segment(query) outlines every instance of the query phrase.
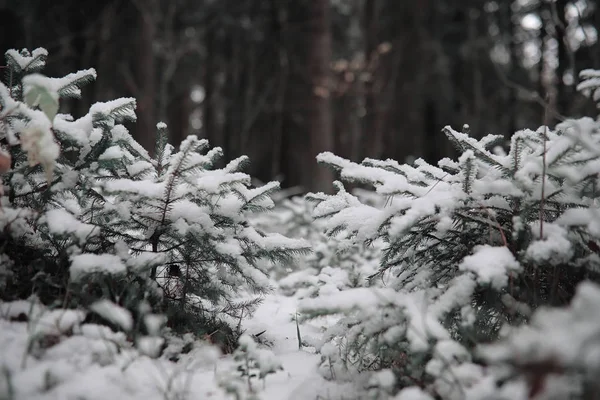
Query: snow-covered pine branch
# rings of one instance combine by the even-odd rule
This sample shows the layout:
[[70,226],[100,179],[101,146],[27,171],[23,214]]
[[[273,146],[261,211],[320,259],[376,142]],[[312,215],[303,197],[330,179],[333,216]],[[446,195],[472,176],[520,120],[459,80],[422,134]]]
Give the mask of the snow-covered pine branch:
[[[490,135],[478,140],[446,126],[444,133],[461,153],[457,160],[444,159],[433,165],[419,159],[411,165],[402,165],[392,160],[367,160],[355,163],[329,153],[321,153],[316,159],[336,170],[343,181],[371,186],[379,195],[390,200],[380,208],[362,202],[336,181],[336,195],[309,194],[308,198],[316,204],[313,213],[328,235],[345,241],[347,248],[377,240],[385,241],[379,271],[369,278],[383,282],[384,287],[370,286],[323,293],[300,304],[307,319],[330,314],[341,315],[342,319],[328,330],[320,348],[323,359],[322,369],[325,376],[351,379],[387,368],[395,372],[397,388],[416,386],[447,399],[469,398],[470,389],[487,378],[481,366],[472,363],[471,349],[475,344],[495,340],[505,324],[518,325],[528,320],[531,312],[540,306],[567,304],[574,294],[578,283],[585,279],[596,279],[600,260],[596,252],[600,238],[593,218],[598,198],[597,186],[600,169],[600,125],[590,118],[564,121],[554,129],[523,130],[514,134],[505,152],[501,137]],[[456,351],[469,355],[457,364],[451,357]]]
[[[48,78],[38,74],[47,53],[36,50],[33,55],[25,51],[7,53],[8,64],[24,89],[26,103],[20,102],[20,93],[0,85],[0,99],[5,117],[0,139],[10,147],[13,163],[5,178],[10,193],[2,198],[3,215],[2,222],[6,261],[15,277],[5,288],[3,300],[16,300],[24,293],[35,293],[44,304],[60,301],[63,306],[90,308],[108,324],[115,323],[104,314],[112,310],[131,315],[132,322],[126,324],[132,336],[145,335],[142,322],[149,309],[166,314],[168,326],[178,331],[195,331],[199,336],[221,330],[224,348],[232,349],[239,334],[235,328],[260,300],[256,295],[271,290],[264,261],[282,263],[308,252],[311,246],[305,241],[261,232],[248,223],[249,214],[274,207],[269,195],[279,187],[276,182],[252,189],[250,176],[241,170],[249,162],[245,156],[232,161],[222,170],[213,167],[223,155],[220,148],[208,149],[208,141],[190,135],[177,150],[167,142],[166,124],[158,124],[157,155],[154,159],[132,137],[123,123],[135,120],[136,99],[124,98],[93,104],[85,115],[78,118],[57,113],[59,97],[79,97],[81,85],[96,77],[93,70],[80,71],[62,78]],[[27,135],[33,124],[47,133],[49,138]],[[112,304],[112,308],[102,307],[98,313],[97,304]],[[113,329],[123,329],[123,324],[113,324]],[[36,163],[41,160],[45,171]]]

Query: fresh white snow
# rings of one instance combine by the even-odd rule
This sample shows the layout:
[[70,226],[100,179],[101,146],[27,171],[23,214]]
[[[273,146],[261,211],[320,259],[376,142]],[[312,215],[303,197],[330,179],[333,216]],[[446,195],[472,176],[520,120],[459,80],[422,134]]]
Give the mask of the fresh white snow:
[[[155,337],[141,337],[135,345],[128,342],[123,333],[115,333],[105,326],[81,324],[86,313],[74,311],[54,311],[42,310],[38,322],[10,322],[0,317],[0,367],[9,372],[0,376],[0,394],[6,385],[12,385],[15,399],[56,399],[83,398],[91,400],[118,399],[161,400],[167,398],[230,399],[218,385],[219,380],[229,376],[234,365],[231,355],[219,356],[213,348],[196,345],[193,351],[182,356],[178,362],[150,358],[162,339]],[[298,400],[322,398],[333,399],[353,399],[352,384],[326,381],[318,372],[319,356],[312,347],[298,348],[295,318],[298,308],[296,298],[273,293],[267,296],[252,318],[242,324],[247,335],[261,334],[260,339],[271,343],[271,348],[256,348],[265,367],[281,366],[283,370],[266,376],[264,383],[258,382],[254,385],[261,400]],[[131,318],[116,306],[106,300],[91,306],[93,310],[126,328],[130,327]],[[27,349],[33,339],[35,348],[43,346],[31,332],[33,326],[38,333],[68,333],[57,339],[58,343],[28,354]],[[319,322],[300,324],[301,335],[309,342],[319,340],[322,327]],[[14,308],[8,315],[27,310],[31,303],[12,303]],[[252,346],[256,345],[249,335],[242,339]],[[9,304],[2,304],[0,311]]]
[[80,254],[71,257],[70,277],[72,281],[76,282],[85,277],[86,275],[96,273],[121,274],[126,272],[126,267],[118,256],[107,254],[95,255],[97,254]]

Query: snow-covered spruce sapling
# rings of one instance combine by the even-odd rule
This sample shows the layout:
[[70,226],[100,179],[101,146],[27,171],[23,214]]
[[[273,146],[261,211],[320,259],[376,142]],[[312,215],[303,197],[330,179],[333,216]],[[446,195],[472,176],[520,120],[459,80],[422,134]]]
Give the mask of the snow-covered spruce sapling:
[[[59,78],[48,78],[38,73],[44,65],[47,53],[41,48],[32,52],[11,50],[7,52],[7,86],[0,85],[0,103],[2,110],[1,145],[10,151],[12,164],[2,177],[7,188],[2,199],[2,266],[8,273],[1,296],[3,301],[25,299],[32,295],[31,304],[40,301],[50,307],[49,313],[69,314],[64,308],[87,308],[89,321],[99,320],[136,337],[142,321],[133,325],[124,318],[134,310],[141,317],[149,313],[140,311],[141,304],[159,300],[160,294],[151,281],[143,277],[143,270],[159,260],[128,251],[124,243],[115,239],[113,232],[120,230],[119,213],[98,190],[98,181],[105,178],[107,169],[112,167],[100,156],[110,147],[121,141],[130,143],[134,155],[136,150],[144,151],[126,133],[120,122],[134,119],[135,99],[126,99],[94,104],[87,115],[77,120],[68,115],[57,114],[60,98],[80,96],[81,86],[95,78],[95,70],[85,70]],[[31,335],[31,350],[37,346],[46,347],[62,336],[44,333]],[[22,313],[16,318],[26,318],[32,327],[38,322],[28,313]]]
[[[229,343],[236,337],[232,329],[258,300],[246,296],[250,292],[263,292],[269,289],[265,274],[257,266],[257,260],[282,261],[309,250],[307,243],[277,235],[266,235],[250,227],[246,220],[247,214],[272,207],[269,194],[277,188],[276,182],[251,190],[249,176],[239,171],[247,159],[243,157],[233,161],[225,169],[209,170],[221,152],[220,148],[201,153],[207,146],[207,142],[190,136],[176,152],[166,141],[166,126],[160,124],[157,156],[154,160],[129,134],[122,122],[135,120],[135,100],[126,98],[93,105],[88,114],[78,119],[59,113],[50,121],[46,114],[11,97],[11,89],[1,86],[3,110],[11,110],[3,125],[2,140],[10,149],[14,166],[5,176],[9,194],[3,197],[3,217],[4,252],[12,275],[3,296],[4,301],[25,298],[34,293],[46,304],[63,307],[90,307],[99,300],[106,300],[130,313],[134,324],[116,324],[101,318],[116,328],[145,334],[145,318],[148,308],[167,313],[170,327],[200,335],[220,332]],[[52,141],[62,151],[53,153],[52,177],[29,159],[19,139],[34,124],[43,125]],[[79,95],[79,89],[71,88],[84,82],[81,72],[62,80],[35,76],[36,85],[70,95]],[[33,62],[23,52],[18,65]],[[87,79],[95,77],[92,70]]]
[[[309,242],[313,247],[322,242],[325,238],[322,228],[312,220],[312,205],[304,200],[302,196],[296,196],[291,198],[284,198],[275,203],[275,207],[267,212],[257,213],[250,218],[250,223],[257,228],[267,232],[275,232],[291,238],[300,238]],[[308,271],[312,265],[309,260],[315,255],[314,253],[307,257],[299,260],[295,260],[291,263],[277,265],[278,268],[272,270],[271,273],[276,280],[286,276],[293,272],[302,271],[301,274],[314,274],[314,271]]]
[[[600,387],[597,377],[600,372],[598,357],[600,350],[600,318],[598,306],[600,299],[600,287],[597,283],[583,282],[578,287],[570,306],[558,308],[543,308],[535,312],[530,325],[514,329],[500,341],[480,348],[480,355],[494,372],[494,377],[498,387],[497,393],[503,391],[510,397],[510,391],[525,394],[528,398],[552,396],[557,398],[592,399],[597,397]],[[492,394],[489,387],[487,393],[482,390],[481,395]]]
[[[599,231],[586,226],[572,215],[593,206],[598,196],[596,188],[600,162],[599,154],[582,141],[599,142],[598,123],[588,118],[561,122],[554,131],[543,127],[536,131],[526,130],[513,134],[508,154],[498,147],[501,137],[489,135],[479,141],[448,127],[443,131],[462,153],[458,160],[443,159],[435,166],[418,159],[414,165],[401,165],[391,160],[382,161],[367,159],[358,165],[326,152],[317,158],[339,171],[343,180],[372,185],[380,195],[393,199],[382,209],[361,203],[337,182],[337,195],[314,194],[308,195],[316,204],[314,216],[325,221],[328,234],[347,232],[346,241],[351,245],[381,239],[387,243],[378,272],[371,277],[385,281],[383,288],[359,288],[303,301],[301,305],[305,315],[344,314],[344,318],[327,332],[322,352],[326,363],[330,360],[335,365],[325,365],[324,372],[333,369],[338,378],[354,371],[361,372],[390,368],[396,373],[398,387],[417,385],[435,390],[436,382],[449,378],[438,374],[434,364],[425,370],[427,362],[438,358],[447,372],[452,362],[434,346],[441,340],[451,340],[469,353],[478,343],[494,340],[504,323],[517,324],[528,320],[530,310],[543,305],[566,304],[573,295],[577,283],[584,279],[596,279],[600,259],[596,253]],[[458,376],[455,387],[475,384]],[[454,392],[439,385],[437,391],[452,397]],[[471,367],[481,373],[481,366]]]
[[[19,52],[12,50],[7,51],[6,56],[7,72],[6,85],[0,85],[0,103],[1,113],[0,142],[4,150],[10,151],[12,166],[2,177],[7,188],[2,199],[3,214],[0,218],[3,238],[3,260],[8,264],[12,274],[5,291],[5,299],[14,297],[18,298],[36,291],[33,286],[44,286],[45,278],[53,275],[55,267],[43,265],[52,263],[52,258],[45,255],[50,253],[48,243],[43,243],[46,238],[36,230],[37,221],[52,205],[52,195],[48,185],[62,180],[54,177],[59,150],[52,131],[59,95],[77,96],[80,84],[95,78],[94,70],[82,71],[79,75],[57,79],[47,78],[38,74],[45,64],[47,53],[44,49],[37,49],[31,53],[26,50]],[[58,283],[54,282],[53,287],[65,287],[64,282]],[[62,282],[64,275],[57,272],[55,276]],[[42,103],[47,112],[40,111]],[[22,102],[25,93],[28,103]],[[56,107],[48,105],[53,101]]]
[[[533,314],[530,324],[512,329],[500,340],[489,345],[481,346],[478,353],[493,373],[494,387],[483,386],[479,392],[481,397],[502,394],[507,398],[561,398],[592,399],[597,398],[600,388],[597,378],[600,371],[597,356],[600,351],[600,329],[597,304],[600,299],[600,286],[595,282],[584,281],[578,285],[575,295],[568,306],[557,308],[542,307]],[[566,226],[586,231],[597,237],[599,231],[600,217],[596,201],[592,201],[591,206],[566,210],[560,217],[561,223]],[[600,154],[600,141],[593,124],[586,120],[579,124],[574,124],[564,132],[581,146],[594,154]],[[586,70],[581,73],[581,82],[577,88],[586,94],[592,95],[595,102],[599,101],[600,71]],[[588,246],[597,253],[598,249],[595,241],[589,241]]]
[[368,276],[376,272],[382,247],[380,241],[354,246],[347,246],[347,242],[335,236],[325,235],[321,221],[312,221],[313,204],[302,197],[294,197],[280,202],[273,211],[265,215],[261,215],[252,222],[266,230],[274,230],[289,237],[306,239],[312,246],[313,252],[300,260],[295,260],[292,265],[283,265],[286,270],[280,269],[274,271],[281,291],[287,295],[297,294],[298,297],[314,297],[321,293],[327,293],[344,289],[350,287],[358,287],[373,284],[367,280]]
[[236,159],[220,169],[214,169],[214,165],[223,154],[220,148],[209,149],[207,140],[190,136],[182,142],[178,150],[166,143],[166,125],[158,123],[158,138],[156,155],[153,160],[138,160],[130,176],[104,180],[101,192],[111,196],[114,204],[127,204],[129,231],[123,239],[131,249],[144,249],[159,256],[164,262],[150,270],[150,277],[158,283],[164,293],[170,327],[179,331],[193,329],[198,335],[207,335],[229,348],[235,344],[231,341],[241,318],[249,315],[261,298],[248,295],[264,293],[270,289],[266,270],[261,270],[264,260],[276,263],[288,262],[297,255],[308,252],[310,247],[306,241],[288,238],[276,233],[266,235],[253,227],[247,222],[248,215],[270,209],[273,205],[269,195],[278,188],[278,183],[272,182],[258,188],[250,188],[250,176],[241,171],[248,160],[246,156]]

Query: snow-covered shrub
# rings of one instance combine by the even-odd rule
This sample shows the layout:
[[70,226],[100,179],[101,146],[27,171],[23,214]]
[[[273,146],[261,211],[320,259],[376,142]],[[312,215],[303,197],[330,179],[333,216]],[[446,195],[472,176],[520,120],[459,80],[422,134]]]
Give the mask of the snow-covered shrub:
[[208,142],[189,136],[177,150],[166,144],[166,126],[159,123],[156,156],[152,157],[131,136],[123,123],[135,120],[135,99],[127,98],[94,104],[86,115],[76,119],[69,115],[57,114],[52,105],[61,97],[78,97],[80,85],[96,77],[94,70],[82,71],[60,79],[28,74],[43,67],[46,52],[38,49],[34,53],[7,51],[7,65],[11,70],[9,87],[0,84],[0,105],[2,109],[0,143],[11,151],[12,166],[3,178],[8,188],[1,200],[0,226],[3,242],[3,268],[9,271],[5,290],[0,295],[3,301],[23,299],[35,293],[42,303],[56,307],[82,307],[92,311],[90,317],[126,332],[149,353],[156,354],[157,335],[163,323],[153,312],[165,313],[168,317],[167,325],[179,332],[190,331],[198,335],[208,335],[218,331],[225,349],[233,348],[238,321],[248,314],[259,299],[249,295],[268,291],[268,280],[258,261],[282,262],[309,250],[306,242],[255,230],[247,221],[247,214],[264,210],[274,206],[268,195],[279,187],[275,181],[258,188],[250,188],[250,176],[240,171],[248,159],[241,157],[221,169],[211,169],[222,152],[219,148],[208,150]]
[[[11,165],[2,176],[6,188],[1,199],[3,211],[0,217],[3,239],[6,244],[3,248],[3,264],[8,266],[11,273],[2,299],[21,298],[36,292],[44,300],[59,298],[64,292],[68,268],[58,267],[68,256],[64,250],[70,247],[72,239],[84,239],[88,236],[97,236],[93,226],[83,224],[69,212],[60,210],[55,203],[65,201],[69,191],[77,180],[77,174],[64,174],[59,165],[59,145],[53,135],[54,120],[59,121],[69,117],[55,114],[59,96],[76,97],[79,93],[79,85],[95,78],[93,69],[59,79],[46,78],[38,74],[45,64],[47,53],[44,49],[37,49],[30,53],[26,50],[19,52],[10,49],[6,54],[8,73],[8,86],[0,85],[0,103],[1,111],[0,142],[4,151],[10,151]],[[33,92],[39,93],[39,97],[26,102],[23,97]],[[57,240],[52,246],[50,237],[57,230]],[[54,257],[52,253],[58,253],[57,248],[63,250],[59,257]]]
[[306,268],[293,272],[278,281],[280,289],[286,295],[294,294],[299,298],[315,297],[321,295],[330,294],[351,288],[370,286],[379,284],[379,282],[370,280],[370,276],[377,272],[381,250],[379,243],[359,246],[352,248],[347,248],[344,242],[337,237],[324,237],[320,241],[316,241],[313,246],[314,252],[305,258]]
[[[535,312],[529,325],[513,329],[506,337],[494,344],[482,346],[479,353],[486,362],[494,368],[494,383],[502,389],[510,388],[521,393],[520,398],[531,398],[537,395],[558,398],[573,398],[592,399],[596,397],[600,390],[597,377],[600,372],[600,318],[598,306],[600,299],[600,286],[595,283],[583,282],[578,286],[576,294],[569,306],[562,308],[554,308],[544,307]],[[481,398],[492,392],[488,381],[488,387],[481,385]]]
[[283,369],[281,363],[273,353],[269,349],[260,348],[251,336],[244,335],[239,338],[239,345],[233,354],[234,364],[231,369],[219,377],[221,387],[228,393],[233,394],[236,400],[245,400],[258,399],[257,394],[261,388],[259,385],[266,386],[266,377]]
[[[288,237],[302,239],[310,243],[313,247],[323,242],[326,238],[321,227],[313,221],[312,214],[312,205],[304,200],[302,196],[296,196],[289,198],[284,198],[275,203],[275,207],[267,212],[259,213],[252,216],[250,220],[251,224],[262,230],[281,234]],[[313,259],[318,256],[313,253],[308,256],[300,259],[294,260],[290,263],[281,263],[275,266],[271,271],[271,275],[277,280],[287,276],[296,272],[301,272],[302,277],[307,274],[313,276],[316,272],[312,269]]]
[[131,334],[131,338],[147,331],[141,323],[149,308],[160,304],[162,295],[158,286],[147,277],[147,269],[163,261],[159,256],[142,251],[132,252],[118,236],[129,227],[122,217],[123,209],[102,195],[98,184],[104,179],[125,173],[131,161],[126,158],[112,164],[103,155],[109,148],[126,147],[132,157],[148,155],[129,135],[121,122],[134,119],[135,99],[123,99],[94,104],[87,115],[75,120],[69,115],[56,113],[60,97],[80,97],[80,86],[96,78],[94,70],[81,71],[62,78],[50,78],[34,73],[43,67],[46,55],[45,50],[37,49],[31,53],[10,51],[6,53],[10,86],[0,85],[0,102],[4,115],[0,141],[11,152],[12,166],[4,175],[5,195],[1,198],[3,211],[1,224],[4,243],[3,255],[10,264],[11,276],[1,297],[4,301],[22,299],[34,295],[44,304],[57,308],[83,308],[91,310],[90,320],[101,321]]
[[[304,200],[303,196],[293,196],[295,197],[281,199],[276,203],[274,208],[268,212],[256,214],[251,220],[257,227],[266,230],[279,233],[288,237],[298,238],[302,238],[313,243],[319,241],[322,236],[322,231],[318,225],[313,221],[312,214],[312,205]],[[294,267],[293,264],[288,267]]]
[[[283,293],[290,296],[296,294],[301,298],[306,297],[314,297],[321,293],[329,293],[352,287],[359,287],[371,284],[367,278],[377,272],[382,246],[381,240],[370,244],[363,244],[356,246],[348,246],[346,241],[338,235],[325,235],[322,221],[314,221],[312,215],[314,204],[299,196],[288,199],[284,199],[278,203],[273,211],[260,215],[253,222],[264,230],[277,232],[292,238],[300,238],[310,242],[313,251],[305,257],[288,264],[279,264],[277,269],[273,272]],[[378,197],[372,193],[368,194],[363,190],[362,196],[367,197],[371,200]],[[381,201],[374,203],[382,207],[384,202]]]
[[101,186],[104,192],[112,196],[115,204],[130,204],[128,219],[131,231],[123,240],[132,248],[149,247],[154,254],[162,254],[166,262],[150,271],[150,277],[158,282],[168,299],[170,326],[177,327],[176,318],[194,319],[205,325],[212,320],[216,326],[199,333],[208,334],[224,329],[219,320],[236,324],[243,315],[248,315],[258,298],[237,300],[242,294],[263,293],[269,290],[268,271],[261,262],[290,263],[294,256],[307,252],[309,248],[307,241],[290,239],[278,233],[264,234],[246,221],[248,214],[265,211],[274,206],[268,194],[278,189],[278,183],[272,182],[258,188],[249,188],[250,177],[241,171],[248,160],[245,156],[232,161],[222,169],[211,169],[222,155],[221,148],[214,148],[205,153],[209,143],[192,135],[185,140],[177,151],[165,142],[166,134],[164,124],[159,124],[159,140],[155,161],[136,160],[136,176],[105,180]]
[[587,279],[597,280],[600,260],[597,253],[600,232],[590,226],[596,224],[583,216],[596,211],[598,175],[600,171],[600,153],[595,150],[600,143],[600,125],[589,118],[564,121],[553,130],[543,127],[536,131],[525,130],[514,133],[507,153],[502,150],[503,137],[489,135],[479,141],[448,127],[443,130],[461,153],[457,160],[443,159],[436,166],[419,159],[412,165],[402,165],[392,160],[366,159],[359,165],[328,153],[319,154],[318,160],[335,168],[346,182],[372,185],[378,194],[391,199],[385,207],[374,207],[362,202],[336,181],[337,195],[310,194],[309,198],[316,202],[314,217],[324,221],[328,235],[344,234],[348,246],[382,240],[386,243],[378,273],[370,278],[384,282],[383,286],[356,288],[304,300],[301,309],[306,315],[340,314],[344,317],[326,333],[321,349],[323,373],[330,377],[356,379],[356,373],[392,369],[397,389],[415,386],[444,399],[461,399],[486,378],[486,370],[473,360],[473,350],[478,344],[495,340],[504,324],[518,325],[529,320],[531,311],[543,305],[563,305],[571,300],[580,281]]
[[[226,395],[215,379],[206,379],[201,371],[214,365],[220,354],[217,347],[197,344],[190,353],[190,358],[176,364],[165,358],[153,358],[143,353],[144,346],[134,345],[123,332],[116,332],[104,325],[83,322],[87,312],[80,310],[50,309],[40,304],[23,301],[0,304],[0,398],[13,400],[44,399],[104,399],[108,397],[118,399],[199,399],[210,398],[225,399]],[[29,316],[27,321],[10,321],[20,314]],[[190,385],[190,380],[202,380],[202,384]]]

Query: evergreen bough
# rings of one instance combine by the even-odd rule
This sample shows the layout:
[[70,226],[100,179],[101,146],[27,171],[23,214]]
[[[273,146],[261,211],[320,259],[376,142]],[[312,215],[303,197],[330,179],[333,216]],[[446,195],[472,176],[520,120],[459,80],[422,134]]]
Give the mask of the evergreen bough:
[[560,306],[570,303],[581,280],[598,281],[600,230],[596,229],[597,186],[600,169],[600,125],[590,118],[564,121],[554,129],[522,130],[513,135],[505,152],[503,137],[490,135],[478,140],[468,136],[468,126],[461,132],[446,126],[443,131],[460,153],[458,160],[444,159],[434,166],[419,158],[413,165],[403,165],[391,160],[365,159],[360,165],[328,153],[321,153],[316,159],[336,169],[343,181],[370,186],[389,200],[383,208],[367,205],[345,190],[342,183],[335,181],[336,195],[312,193],[307,198],[315,203],[314,218],[325,221],[326,233],[332,236],[344,235],[348,247],[381,240],[386,242],[378,271],[369,278],[383,281],[383,286],[356,288],[303,301],[300,308],[308,318],[340,313],[343,318],[326,332],[321,348],[323,373],[330,378],[347,379],[389,369],[395,374],[396,389],[408,388],[442,398],[467,398],[468,391],[484,381],[487,372],[479,362],[476,350],[481,344],[496,340],[505,326],[518,326],[529,321],[532,311],[542,306]]
[[381,240],[374,243],[349,246],[342,235],[329,236],[324,233],[321,221],[312,221],[312,214],[314,205],[302,197],[294,197],[290,199],[285,199],[278,204],[275,211],[258,220],[259,226],[274,227],[286,236],[306,239],[310,242],[313,250],[311,254],[283,270],[274,271],[281,277],[278,281],[280,291],[286,295],[295,295],[299,298],[310,297],[315,297],[323,293],[331,293],[351,287],[361,287],[380,283],[366,278],[377,271],[378,263],[381,253]]
[[[305,242],[258,231],[247,222],[247,215],[271,208],[273,204],[268,196],[279,187],[275,181],[256,189],[250,187],[250,177],[241,171],[248,160],[245,156],[232,161],[223,169],[214,169],[214,162],[223,155],[220,148],[208,149],[208,142],[191,135],[176,149],[167,143],[166,124],[158,124],[156,155],[153,159],[130,135],[123,123],[135,121],[135,99],[125,98],[92,105],[88,113],[80,118],[57,113],[60,98],[79,97],[81,86],[95,78],[95,70],[81,71],[63,78],[48,78],[40,74],[48,53],[41,48],[32,52],[11,50],[6,53],[8,73],[4,84],[0,85],[0,145],[10,154],[11,164],[2,177],[5,187],[0,216],[2,278],[1,301],[11,301],[36,297],[41,303],[54,307],[86,308],[95,312],[87,316],[126,331],[156,334],[156,324],[145,323],[151,310],[167,314],[169,326],[177,331],[218,337],[226,350],[232,349],[239,331],[239,322],[269,289],[268,281],[259,261],[283,262],[310,249]],[[111,311],[131,317],[131,323],[110,317]]]

